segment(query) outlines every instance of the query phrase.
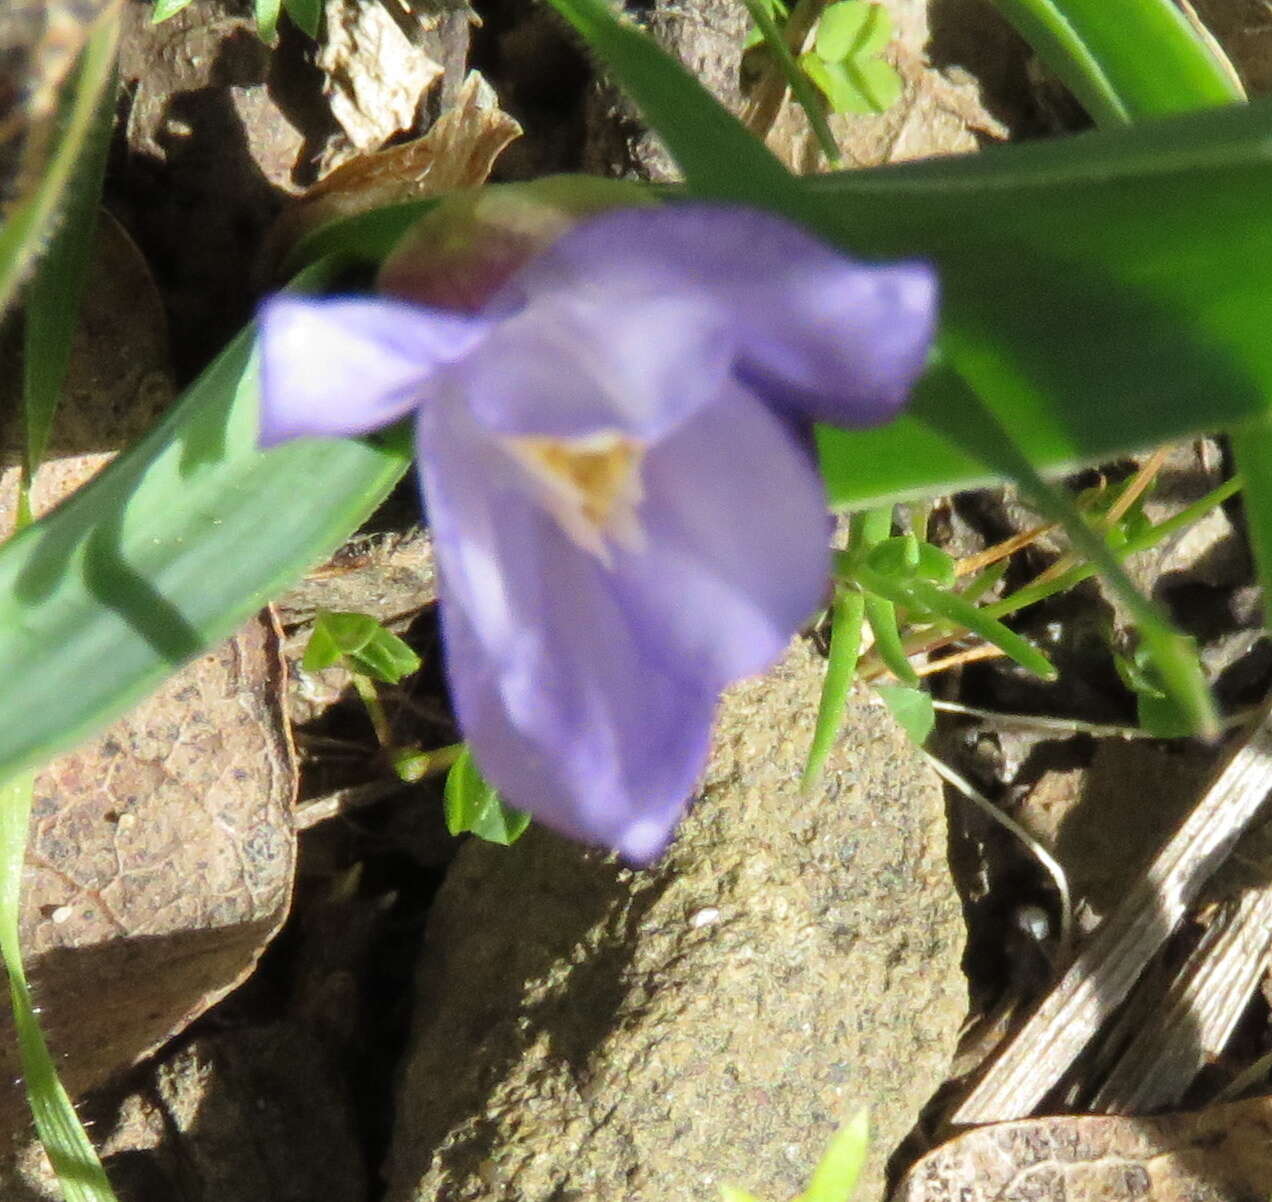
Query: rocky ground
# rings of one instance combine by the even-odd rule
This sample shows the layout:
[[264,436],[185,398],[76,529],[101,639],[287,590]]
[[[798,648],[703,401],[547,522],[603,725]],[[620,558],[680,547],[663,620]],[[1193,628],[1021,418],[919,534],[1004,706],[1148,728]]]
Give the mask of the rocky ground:
[[[38,788],[24,930],[44,1019],[123,1202],[628,1199],[651,1202],[714,1198],[723,1180],[776,1200],[797,1193],[835,1125],[864,1103],[876,1132],[861,1199],[874,1202],[954,1126],[1023,1118],[939,1149],[904,1180],[902,1198],[989,1197],[1023,1173],[1043,1198],[1076,1189],[1136,1193],[1223,1198],[1267,1179],[1258,1106],[1134,1127],[1117,1118],[1026,1120],[1039,1106],[990,1087],[983,1066],[1019,1016],[1064,988],[1071,954],[1053,881],[1019,839],[941,782],[864,689],[813,804],[797,791],[823,666],[816,631],[795,641],[780,666],[728,695],[701,799],[665,862],[636,873],[535,829],[510,850],[447,836],[437,783],[396,784],[341,673],[304,673],[297,665],[316,608],[365,610],[405,634],[425,659],[424,671],[386,698],[399,731],[430,746],[455,738],[437,662],[432,559],[407,487],[365,533],[224,649],[199,661],[126,722],[45,773]],[[499,0],[466,10],[328,0],[321,47],[285,24],[276,48],[261,45],[243,4],[201,0],[157,28],[140,0],[126,0],[119,126],[106,187],[107,221],[55,455],[39,485],[49,500],[93,470],[202,368],[272,284],[281,249],[329,194],[321,183],[385,145],[429,187],[525,178],[565,169],[670,179],[669,158],[543,8]],[[931,746],[1057,858],[1073,891],[1078,946],[1102,918],[1146,914],[1138,875],[1202,796],[1221,751],[1188,743],[1125,738],[1134,702],[1113,671],[1110,647],[1127,635],[1119,608],[1092,583],[1026,615],[1024,625],[1063,669],[1059,685],[1040,686],[992,659],[934,678],[934,693],[973,712],[947,715]],[[1168,942],[1165,914],[1131,1015],[1046,1069],[1044,1113],[1134,1114],[1189,1102],[1201,1106],[1268,1047],[1261,845],[1252,842]],[[833,119],[847,162],[865,166],[1072,130],[1082,115],[981,0],[887,0],[898,33],[887,54],[904,81],[902,100],[881,116]],[[1259,702],[1270,667],[1237,508],[1222,509],[1136,566],[1140,578],[1197,638],[1228,713]],[[654,1],[638,16],[796,169],[819,169],[805,123],[789,104],[774,104],[763,62],[741,60],[745,15],[728,0]],[[933,520],[952,553],[969,557],[1036,524],[1009,492],[942,501]],[[1165,455],[1149,505],[1170,513],[1225,478],[1224,447],[1208,440]],[[14,1088],[0,1096],[0,1120],[14,1143],[2,1190],[16,1201],[54,1196]],[[1264,84],[1255,14],[1216,2],[1200,8],[1254,89]],[[1213,1024],[1182,996],[1224,938],[1224,1014]],[[1007,582],[1028,580],[1063,551],[1044,535],[1013,558]],[[1151,1013],[1177,1016],[1155,1052],[1126,1052]],[[1109,465],[1116,480],[1144,464]]]

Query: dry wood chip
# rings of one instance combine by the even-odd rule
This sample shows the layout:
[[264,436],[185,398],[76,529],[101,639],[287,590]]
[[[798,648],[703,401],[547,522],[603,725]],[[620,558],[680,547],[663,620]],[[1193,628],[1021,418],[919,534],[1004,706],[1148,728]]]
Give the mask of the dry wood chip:
[[1151,1113],[1179,1103],[1201,1069],[1222,1052],[1266,971],[1272,934],[1272,887],[1250,890],[1219,912],[1165,994],[1144,998],[1144,1006],[1131,1009],[1120,1024],[1133,1036],[1089,1108],[1102,1113]]
[[1266,705],[1249,731],[1229,753],[1208,792],[1098,930],[1077,959],[951,1117],[953,1125],[995,1122],[1027,1115],[1054,1086],[1131,989],[1142,970],[1174,928],[1215,868],[1223,861],[1262,806],[1272,784],[1272,722]]

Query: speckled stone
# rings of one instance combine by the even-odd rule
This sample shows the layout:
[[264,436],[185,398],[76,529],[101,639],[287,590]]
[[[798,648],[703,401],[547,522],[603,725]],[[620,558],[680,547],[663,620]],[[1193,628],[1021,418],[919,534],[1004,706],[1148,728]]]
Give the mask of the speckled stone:
[[391,1202],[553,1202],[611,1199],[633,1202],[704,1202],[729,1181],[776,1200],[798,1193],[834,1128],[861,1103],[870,1106],[876,1135],[862,1202],[881,1197],[884,1162],[945,1076],[965,1004],[962,912],[947,870],[944,805],[939,785],[884,710],[855,707],[818,799],[802,801],[798,787],[824,665],[801,641],[769,675],[734,688],[724,704],[703,795],[662,864],[634,872],[535,828],[511,851],[474,842],[461,852],[435,904],[419,973],[415,1024],[389,1169]]

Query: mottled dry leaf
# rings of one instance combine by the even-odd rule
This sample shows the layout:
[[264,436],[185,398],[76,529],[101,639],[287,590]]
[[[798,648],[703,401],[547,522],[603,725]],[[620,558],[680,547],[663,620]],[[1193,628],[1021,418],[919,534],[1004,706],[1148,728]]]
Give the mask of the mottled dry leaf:
[[[95,740],[53,763],[37,777],[23,901],[22,934],[34,995],[66,1086],[74,1094],[103,1080],[168,1038],[245,976],[286,913],[295,854],[291,815],[296,773],[284,718],[277,634],[268,618],[260,616],[225,644],[172,677],[161,691]],[[64,453],[40,471],[36,502],[44,507],[88,477],[109,458],[112,442],[133,435],[169,394],[159,298],[135,249],[109,222],[90,281],[55,444]],[[0,1017],[0,1128],[26,1123],[25,1098],[18,1084],[14,1034],[5,1006]],[[12,514],[17,470],[10,466],[0,476],[0,515]],[[0,395],[17,376],[9,362]],[[92,451],[68,454],[68,439]]]
[[1120,1199],[1144,1199],[1150,1202],[1253,1202],[1272,1193],[1272,1098],[1262,1097],[1192,1113],[1150,1118],[1067,1116],[1022,1120],[975,1129],[931,1151],[905,1176],[891,1202],[1113,1202]]
[[478,71],[469,73],[452,106],[424,137],[351,161],[326,176],[280,219],[271,237],[272,252],[280,257],[306,233],[332,221],[374,209],[484,184],[499,153],[522,132],[518,123],[499,108],[494,92]]

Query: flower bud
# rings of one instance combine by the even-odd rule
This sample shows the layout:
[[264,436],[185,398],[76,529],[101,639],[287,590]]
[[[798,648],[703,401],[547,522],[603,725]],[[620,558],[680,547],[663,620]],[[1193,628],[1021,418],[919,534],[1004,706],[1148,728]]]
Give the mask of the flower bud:
[[447,196],[410,228],[384,262],[376,284],[381,293],[423,305],[476,313],[527,261],[545,249],[581,219],[612,208],[647,207],[657,203],[643,185],[597,177],[557,175],[526,183],[495,185]]

